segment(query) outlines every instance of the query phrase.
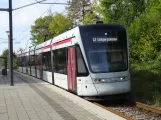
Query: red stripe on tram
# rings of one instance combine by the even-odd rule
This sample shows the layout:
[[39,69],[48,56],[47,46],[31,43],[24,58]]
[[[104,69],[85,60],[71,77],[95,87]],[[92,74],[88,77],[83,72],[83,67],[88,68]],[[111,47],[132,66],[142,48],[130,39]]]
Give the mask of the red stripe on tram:
[[[67,43],[72,42],[72,38],[68,39],[52,44],[52,47],[60,45]],[[50,45],[46,46],[41,49],[44,50],[50,48]]]
[[62,41],[52,44],[52,47],[64,44],[72,41],[72,38],[68,39],[67,39],[63,41]]
[[41,49],[44,50],[50,48],[50,45],[46,46]]

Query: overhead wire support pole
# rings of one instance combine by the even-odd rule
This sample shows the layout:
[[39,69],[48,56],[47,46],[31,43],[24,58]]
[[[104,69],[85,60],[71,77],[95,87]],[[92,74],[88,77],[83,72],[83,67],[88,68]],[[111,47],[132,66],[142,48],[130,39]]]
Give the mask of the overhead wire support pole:
[[9,41],[9,54],[10,58],[9,63],[10,61],[9,65],[10,63],[10,72],[11,86],[14,86],[13,73],[13,30],[12,25],[13,27],[12,22],[12,0],[9,0],[9,25],[10,31],[9,29],[10,34]]

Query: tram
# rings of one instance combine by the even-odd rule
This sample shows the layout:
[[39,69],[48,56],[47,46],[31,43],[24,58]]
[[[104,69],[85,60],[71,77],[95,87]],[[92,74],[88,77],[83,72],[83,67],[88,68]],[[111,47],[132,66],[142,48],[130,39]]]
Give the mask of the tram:
[[67,90],[76,94],[79,96],[89,99],[104,98],[113,95],[117,96],[129,94],[131,90],[131,86],[129,70],[129,61],[128,42],[126,29],[122,25],[108,24],[93,24],[91,25],[79,26],[63,33],[45,42],[35,46],[33,46],[26,50],[17,53],[19,66],[19,72],[21,72],[40,79]]

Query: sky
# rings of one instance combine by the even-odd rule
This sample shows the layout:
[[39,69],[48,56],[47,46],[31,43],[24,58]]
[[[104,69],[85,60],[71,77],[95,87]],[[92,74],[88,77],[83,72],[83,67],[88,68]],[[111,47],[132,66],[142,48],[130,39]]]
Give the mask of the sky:
[[[17,10],[13,11],[13,50],[15,52],[17,52],[20,48],[24,49],[27,47],[31,46],[30,34],[31,26],[32,25],[34,25],[34,21],[38,18],[43,14],[42,18],[43,17],[49,14],[49,11],[46,10],[50,9],[52,12],[65,13],[62,11],[65,11],[65,6],[63,5],[59,5],[55,4],[51,6],[51,4],[38,4],[34,5]],[[8,12],[0,11],[0,55],[6,49],[8,49],[8,37],[6,33],[9,29],[9,16]],[[32,3],[37,1],[35,0],[12,0],[13,8],[13,9],[16,8]],[[8,8],[8,0],[0,0],[0,8]],[[48,0],[45,2],[49,2],[66,3],[67,0]],[[45,13],[45,14],[42,13],[46,12]],[[41,0],[37,0],[39,1]]]

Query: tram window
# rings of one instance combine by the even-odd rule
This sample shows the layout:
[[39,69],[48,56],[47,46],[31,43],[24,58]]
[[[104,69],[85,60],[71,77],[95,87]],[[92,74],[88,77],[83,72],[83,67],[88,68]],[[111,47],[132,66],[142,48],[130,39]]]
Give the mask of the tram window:
[[77,63],[77,74],[78,78],[80,76],[87,76],[88,74],[87,70],[85,66],[85,62],[83,61],[83,57],[81,51],[79,47],[76,47]]
[[22,57],[18,57],[18,66],[21,67],[22,67]]
[[22,67],[25,67],[25,56],[23,56],[22,59]]
[[21,67],[23,67],[23,55],[21,58]]
[[27,56],[24,56],[24,65],[26,68],[27,64]]
[[35,55],[35,65],[37,70],[39,70],[39,64],[38,55]]
[[39,70],[41,65],[41,54],[37,54],[39,55],[35,55],[35,61],[36,59],[35,66],[36,64],[36,69]]
[[25,60],[24,65],[26,68],[27,64],[27,56],[25,56]]
[[66,48],[62,48],[64,49],[61,49],[54,51],[54,72],[63,74],[67,74],[67,61],[66,63],[67,59]]
[[26,65],[28,68],[29,64],[29,56],[26,56]]
[[35,55],[30,55],[30,65],[32,69],[35,69]]
[[47,71],[46,64],[46,55],[44,53],[43,56],[42,63],[43,71]]
[[50,52],[43,53],[43,57],[42,62],[43,70],[46,71],[50,71],[51,73],[51,52],[49,51]]

